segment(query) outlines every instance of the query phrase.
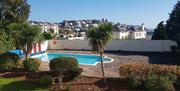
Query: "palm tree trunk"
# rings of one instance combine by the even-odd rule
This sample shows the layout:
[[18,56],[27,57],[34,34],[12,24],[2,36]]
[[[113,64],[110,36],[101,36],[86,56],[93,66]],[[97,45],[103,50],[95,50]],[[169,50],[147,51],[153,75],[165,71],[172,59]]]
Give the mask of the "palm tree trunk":
[[25,59],[29,58],[28,57],[28,51],[25,49],[28,47],[24,48],[23,49],[23,54],[25,55]]
[[105,77],[105,74],[103,62],[103,52],[100,52],[101,60],[101,66],[103,78],[105,84],[107,84]]
[[29,58],[28,57],[28,53],[25,53],[25,59]]

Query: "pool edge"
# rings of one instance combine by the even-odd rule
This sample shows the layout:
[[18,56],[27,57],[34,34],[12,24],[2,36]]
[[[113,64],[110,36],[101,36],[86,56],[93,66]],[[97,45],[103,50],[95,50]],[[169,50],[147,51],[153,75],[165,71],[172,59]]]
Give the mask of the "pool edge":
[[[41,54],[33,55],[33,56],[31,56],[31,58],[35,58],[39,56],[43,56],[48,54],[48,52],[46,52]],[[104,58],[107,58],[110,59],[110,61],[103,61],[103,63],[110,63],[114,61],[115,60],[107,56],[103,56]],[[94,66],[97,65],[98,63],[101,63],[101,61],[100,62],[95,62],[94,64],[83,64],[82,63],[78,65],[90,65],[90,66]],[[97,56],[96,54],[77,54],[77,55],[92,55],[92,56]],[[63,53],[63,54],[76,54],[76,53]],[[43,62],[47,62],[47,61],[43,61]],[[58,53],[55,53],[55,54],[58,54]],[[52,52],[53,54],[54,52]],[[51,52],[50,52],[51,53]]]

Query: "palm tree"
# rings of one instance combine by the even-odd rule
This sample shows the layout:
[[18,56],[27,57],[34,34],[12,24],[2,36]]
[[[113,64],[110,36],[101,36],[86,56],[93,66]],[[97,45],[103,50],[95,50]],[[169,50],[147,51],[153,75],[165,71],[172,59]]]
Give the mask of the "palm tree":
[[14,46],[19,49],[22,49],[25,54],[25,58],[27,58],[29,53],[32,48],[32,46],[33,42],[37,42],[41,40],[41,35],[40,35],[41,33],[40,28],[36,26],[32,26],[28,23],[26,22],[21,24],[20,25],[19,23],[18,28],[13,28],[15,29],[17,29],[13,31],[14,36],[12,36],[15,40],[16,44],[15,42],[16,45]]
[[103,61],[103,57],[104,49],[107,44],[112,37],[112,24],[110,23],[104,23],[98,26],[99,27],[94,27],[89,30],[86,35],[87,35],[87,39],[89,40],[89,44],[92,48],[92,50],[100,54],[101,60],[101,66],[103,78],[103,79],[106,84],[105,75]]
[[11,31],[11,36],[14,40],[15,45],[16,49],[22,49],[25,54],[25,58],[27,58],[29,53],[32,48],[33,41],[34,42],[38,42],[42,40],[42,36],[39,34],[41,34],[40,30],[41,31],[39,27],[37,26],[31,26],[28,22],[24,22],[22,23],[18,23],[20,24],[14,23],[10,24],[8,27]]

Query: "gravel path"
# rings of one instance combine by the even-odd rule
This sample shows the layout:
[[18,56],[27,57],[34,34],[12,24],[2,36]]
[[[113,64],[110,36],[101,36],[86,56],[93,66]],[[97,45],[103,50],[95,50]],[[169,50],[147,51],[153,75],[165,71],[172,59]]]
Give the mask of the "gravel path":
[[[106,77],[118,77],[119,75],[118,70],[120,65],[122,64],[137,63],[142,63],[146,64],[149,63],[149,59],[148,56],[136,55],[123,55],[116,53],[118,54],[114,53],[106,53],[103,55],[105,55],[109,57],[114,59],[114,61],[109,63],[104,63],[105,73]],[[81,68],[83,68],[83,72],[82,75],[86,76],[101,77],[102,77],[101,68],[100,63],[97,63],[99,64],[92,66],[94,65],[80,65]],[[92,52],[88,51],[60,51],[54,50],[52,51],[53,50],[47,52],[52,52],[71,53],[92,54]],[[45,71],[49,70],[49,62],[42,62],[40,69],[41,71]]]

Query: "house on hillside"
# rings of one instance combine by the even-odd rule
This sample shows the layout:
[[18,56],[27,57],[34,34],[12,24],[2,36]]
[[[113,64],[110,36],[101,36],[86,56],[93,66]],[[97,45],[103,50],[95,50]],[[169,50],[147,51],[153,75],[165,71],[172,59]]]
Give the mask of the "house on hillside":
[[81,29],[79,32],[78,36],[81,37],[85,37],[86,35],[86,31],[88,30]]
[[116,24],[113,26],[113,38],[116,39],[146,39],[147,32],[145,27],[143,23],[141,26],[135,26],[131,25],[119,24],[120,23]]
[[59,25],[56,23],[43,22],[31,21],[30,20],[30,24],[33,25],[39,26],[41,28],[42,32],[49,32],[50,29],[53,29],[55,34],[56,32],[58,35],[59,31]]

